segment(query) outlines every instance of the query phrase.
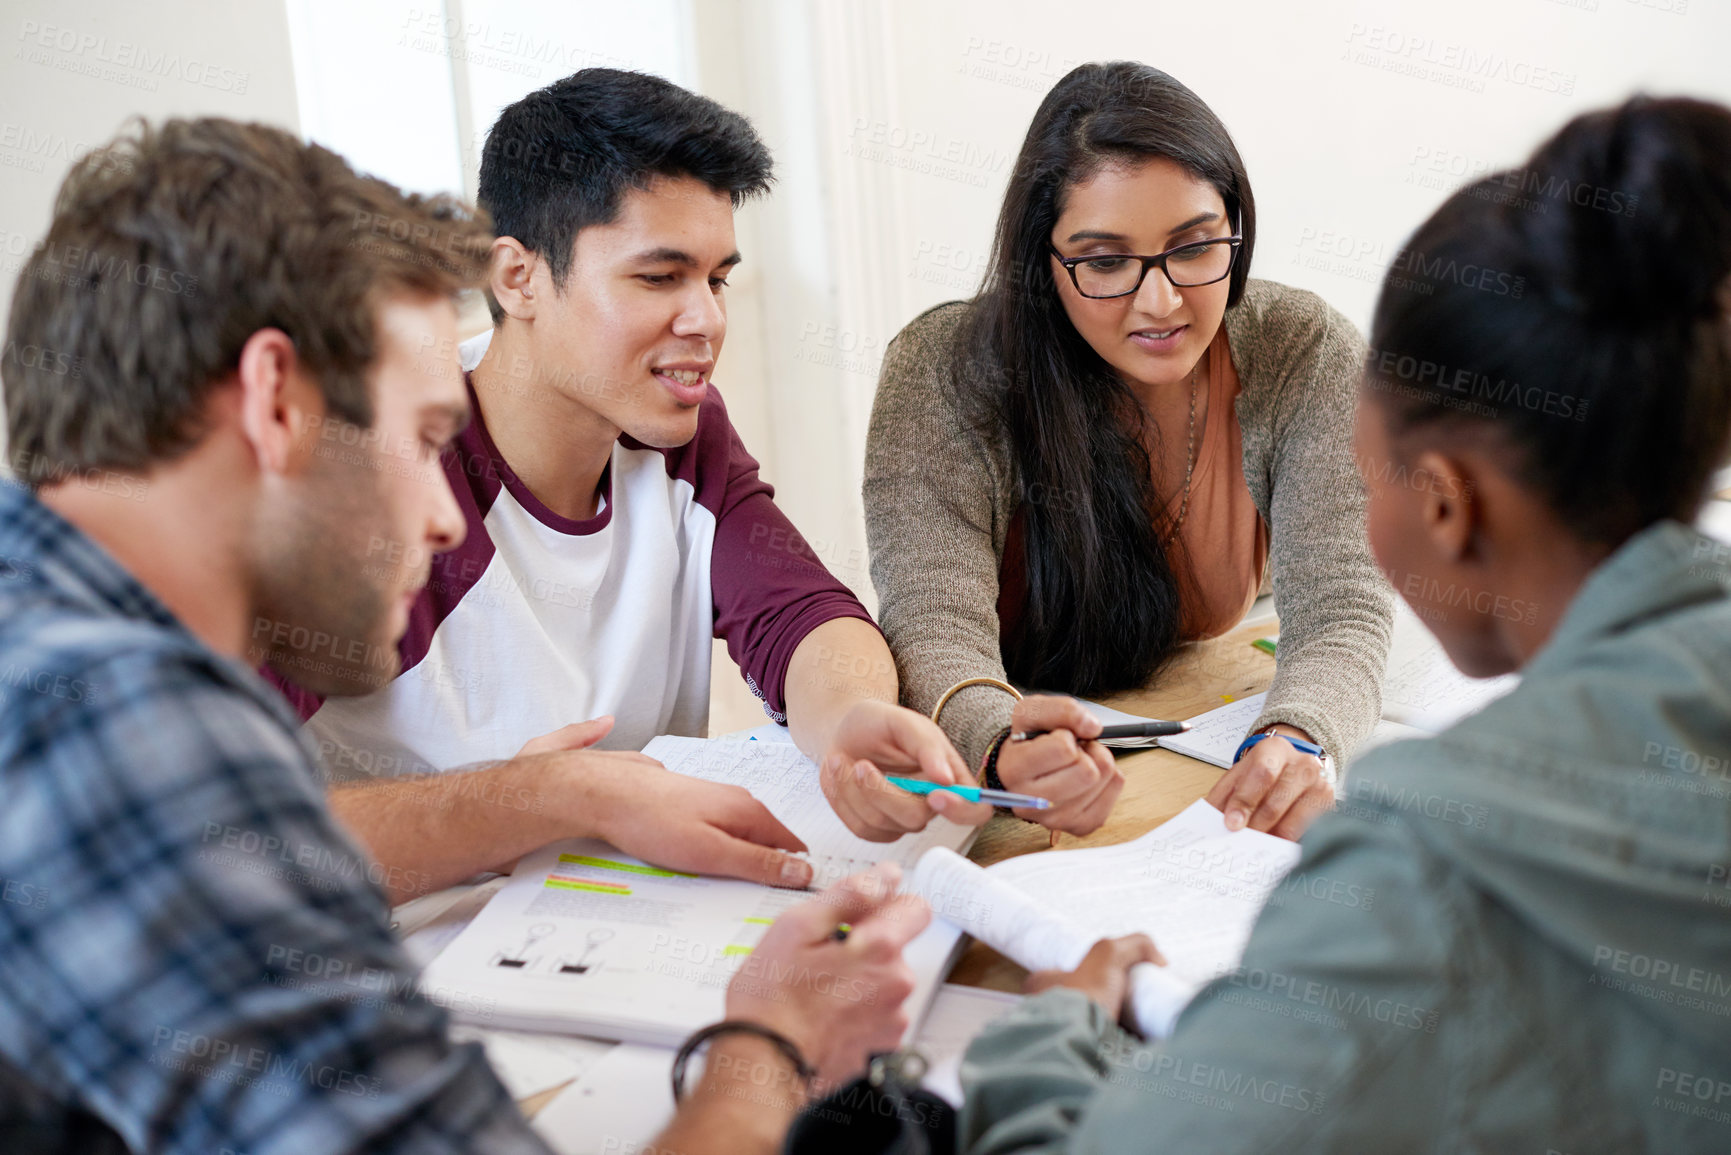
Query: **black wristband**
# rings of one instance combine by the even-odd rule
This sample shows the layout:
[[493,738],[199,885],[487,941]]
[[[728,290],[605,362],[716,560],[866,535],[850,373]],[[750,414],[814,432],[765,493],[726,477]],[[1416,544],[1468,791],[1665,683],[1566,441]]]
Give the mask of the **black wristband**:
[[796,1044],[778,1032],[757,1023],[746,1020],[725,1020],[702,1028],[686,1039],[677,1053],[672,1067],[671,1078],[673,1097],[677,1104],[683,1096],[686,1068],[691,1057],[702,1044],[724,1034],[739,1033],[755,1035],[774,1045],[793,1065],[795,1073],[808,1087],[819,1073],[807,1063]]

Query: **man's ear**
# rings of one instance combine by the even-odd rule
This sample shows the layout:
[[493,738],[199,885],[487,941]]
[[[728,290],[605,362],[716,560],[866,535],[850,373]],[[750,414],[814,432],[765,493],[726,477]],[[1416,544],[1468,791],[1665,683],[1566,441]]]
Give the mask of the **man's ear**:
[[1424,535],[1439,558],[1451,564],[1466,561],[1472,557],[1482,526],[1483,511],[1479,499],[1479,480],[1471,463],[1435,450],[1425,450],[1416,460],[1411,476],[1427,478],[1423,493],[1421,520]]
[[322,398],[303,377],[293,341],[280,329],[268,328],[255,331],[242,348],[237,373],[240,392],[240,426],[262,472],[279,474],[289,472],[315,420],[322,418]]
[[519,320],[534,320],[536,301],[532,282],[540,257],[522,245],[515,237],[501,236],[495,239],[490,249],[489,290],[504,313]]

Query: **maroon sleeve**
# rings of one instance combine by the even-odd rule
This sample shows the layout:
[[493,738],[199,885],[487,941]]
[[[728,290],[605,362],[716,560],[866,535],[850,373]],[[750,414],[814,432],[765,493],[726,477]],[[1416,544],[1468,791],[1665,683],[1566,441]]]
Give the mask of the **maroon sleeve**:
[[768,711],[779,723],[786,720],[785,681],[795,648],[817,626],[839,617],[873,621],[859,600],[830,571],[775,504],[773,488],[759,476],[759,465],[746,449],[729,420],[720,393],[711,386],[692,448],[702,467],[696,480],[698,501],[715,514],[716,526],[710,573],[715,620],[714,636],[724,639],[748,686],[764,700]]
[[303,723],[310,719],[322,705],[324,697],[304,689],[290,681],[268,666],[261,666],[257,672],[275,687],[296,712]]

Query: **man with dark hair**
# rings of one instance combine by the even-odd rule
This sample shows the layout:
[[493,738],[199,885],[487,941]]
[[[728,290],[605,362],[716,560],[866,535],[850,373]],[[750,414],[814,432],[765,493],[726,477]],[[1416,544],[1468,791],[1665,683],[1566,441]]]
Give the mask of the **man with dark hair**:
[[[933,722],[899,706],[895,661],[864,607],[818,561],[774,503],[711,381],[726,331],[725,278],[739,262],[732,220],[737,204],[768,189],[772,160],[747,120],[708,99],[646,74],[590,68],[525,97],[501,113],[483,150],[479,195],[496,223],[488,289],[496,328],[462,347],[475,418],[444,461],[469,528],[464,546],[436,560],[402,643],[402,675],[368,697],[331,702],[288,688],[317,741],[333,783],[332,806],[382,860],[442,885],[515,858],[546,838],[546,828],[510,808],[473,801],[440,807],[411,804],[428,797],[488,800],[525,784],[515,763],[467,769],[526,749],[599,747],[636,751],[659,733],[703,736],[707,725],[712,637],[723,637],[749,683],[804,751],[823,764],[822,785],[843,820],[860,836],[884,841],[923,827],[935,813],[978,824],[990,809],[941,792],[922,799],[883,782],[885,772],[971,782],[968,769]],[[649,855],[662,865],[802,886],[810,877],[804,861],[721,854],[689,841]],[[638,767],[621,763],[620,790],[659,809],[685,806],[683,796],[638,783]],[[380,542],[386,556],[414,543]]]
[[[471,410],[453,348],[456,291],[480,282],[492,233],[455,201],[410,197],[277,129],[201,119],[142,129],[79,163],[62,188],[48,236],[21,271],[1,363],[14,468],[29,486],[0,481],[0,1152],[43,1152],[545,1152],[474,1045],[452,1046],[444,1011],[415,992],[414,968],[390,931],[384,890],[417,891],[424,881],[364,857],[329,814],[293,715],[253,670],[259,661],[291,662],[309,687],[332,695],[368,689],[388,670],[431,555],[463,541],[464,517],[437,462]],[[927,921],[923,906],[867,877],[793,909],[764,936],[755,982],[727,994],[727,1015],[777,1032],[829,1079],[844,1078],[906,1028],[899,1007],[913,983],[899,950]],[[721,836],[718,808],[746,827],[780,829],[745,792],[698,793],[681,809],[557,813],[600,754],[557,752],[519,760],[550,802],[543,826],[630,843]],[[739,1109],[739,1073],[792,1072],[761,1038],[731,1036],[693,1099],[719,1118]],[[840,1000],[796,979],[817,972],[879,994],[876,1004]],[[784,1122],[803,1097],[789,1093],[752,1116]],[[412,544],[398,558],[368,557],[379,539]],[[839,919],[856,928],[844,943],[832,935]]]

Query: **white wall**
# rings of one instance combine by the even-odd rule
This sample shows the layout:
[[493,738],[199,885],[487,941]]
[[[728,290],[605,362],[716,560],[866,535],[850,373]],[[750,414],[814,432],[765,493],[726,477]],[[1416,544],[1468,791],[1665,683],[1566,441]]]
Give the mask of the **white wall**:
[[[55,191],[72,161],[114,136],[128,116],[225,115],[297,129],[294,89],[281,0],[225,0],[221,5],[193,0],[155,0],[148,4],[93,0],[8,0],[0,17],[0,206],[0,328],[4,328],[18,271],[47,228]],[[0,452],[4,447],[4,427],[0,423]]]
[[736,420],[790,514],[841,578],[869,598],[859,488],[865,426],[884,344],[919,310],[976,288],[1007,171],[1038,99],[1075,62],[1129,56],[1167,69],[1208,99],[1235,135],[1256,183],[1261,229],[1254,273],[1315,289],[1363,325],[1381,275],[1411,229],[1468,175],[1513,163],[1572,114],[1647,89],[1731,100],[1731,6],[1717,0],[1219,0],[1206,4],[1131,0],[713,0],[174,0],[145,4],[11,0],[0,25],[0,306],[10,298],[12,274],[41,232],[68,157],[109,136],[127,115],[213,112],[296,125],[370,169],[412,187],[473,189],[475,150],[498,108],[528,90],[591,63],[642,68],[693,86],[752,116],[777,155],[779,181],[773,197],[739,214],[744,265],[732,280],[730,340],[718,376]]
[[1731,100],[1731,5],[1714,0],[1220,0],[1205,4],[1131,0],[943,0],[703,0],[710,24],[699,36],[699,80],[707,90],[753,116],[777,150],[783,181],[772,203],[756,213],[765,326],[763,387],[771,420],[766,439],[751,442],[783,485],[783,502],[839,575],[857,588],[866,587],[859,489],[865,427],[883,347],[906,322],[931,304],[970,295],[978,285],[1006,177],[1035,106],[1056,80],[1080,61],[1133,57],[1170,71],[1208,100],[1232,131],[1250,169],[1260,212],[1254,274],[1313,289],[1361,325],[1368,323],[1377,285],[1410,231],[1467,177],[1514,164],[1572,115],[1643,90]]

